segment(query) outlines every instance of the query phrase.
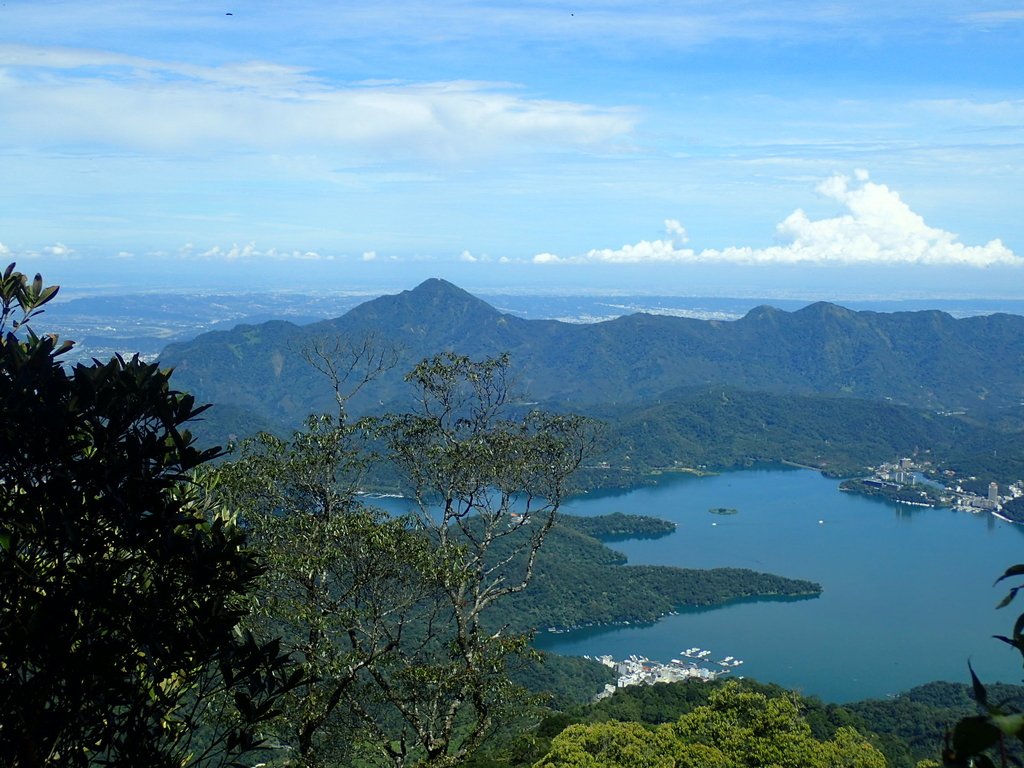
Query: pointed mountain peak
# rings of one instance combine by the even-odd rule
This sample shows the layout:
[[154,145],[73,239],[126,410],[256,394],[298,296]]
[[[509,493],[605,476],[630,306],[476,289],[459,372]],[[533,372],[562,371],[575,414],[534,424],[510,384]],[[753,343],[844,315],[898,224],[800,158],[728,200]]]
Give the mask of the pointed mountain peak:
[[431,278],[412,289],[374,299],[352,309],[346,316],[349,320],[377,324],[382,327],[452,328],[452,322],[474,324],[494,321],[504,315],[489,304],[447,281],[437,278]]
[[411,290],[404,291],[392,297],[397,302],[407,306],[424,308],[433,307],[444,308],[451,312],[462,312],[471,310],[476,312],[485,311],[489,313],[499,313],[493,307],[465,290],[445,280],[438,278],[429,278]]
[[402,293],[419,298],[422,297],[435,298],[439,297],[464,299],[468,298],[478,301],[472,294],[441,278],[429,278],[414,288],[403,292]]

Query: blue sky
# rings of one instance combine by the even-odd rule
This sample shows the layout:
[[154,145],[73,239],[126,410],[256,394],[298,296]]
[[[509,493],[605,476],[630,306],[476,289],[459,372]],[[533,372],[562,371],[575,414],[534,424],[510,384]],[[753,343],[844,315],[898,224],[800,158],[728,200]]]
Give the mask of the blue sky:
[[636,2],[302,2],[59,2],[6,0],[0,10],[0,257],[68,286],[188,287],[406,288],[437,275],[471,289],[563,290],[849,298],[868,295],[1024,297],[1024,89],[1024,9],[1019,2],[789,2],[782,0]]

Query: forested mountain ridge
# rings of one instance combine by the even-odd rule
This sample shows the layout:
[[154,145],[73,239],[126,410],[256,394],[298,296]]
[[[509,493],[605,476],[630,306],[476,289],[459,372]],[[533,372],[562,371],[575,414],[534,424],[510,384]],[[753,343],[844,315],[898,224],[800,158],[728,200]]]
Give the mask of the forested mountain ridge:
[[[766,441],[778,445],[775,413],[799,413],[780,428],[791,430],[814,418],[826,444],[838,421],[850,416],[874,427],[869,437],[880,451],[905,450],[998,425],[1020,428],[1024,395],[1024,317],[1002,314],[957,319],[940,311],[882,313],[852,310],[819,301],[793,313],[761,305],[737,321],[702,320],[640,313],[587,325],[524,319],[502,312],[450,283],[434,278],[409,291],[368,301],[338,318],[303,326],[277,321],[204,334],[191,342],[167,346],[160,362],[176,368],[175,383],[201,400],[224,406],[209,413],[209,437],[222,440],[227,433],[243,434],[257,427],[290,428],[311,412],[332,410],[334,403],[330,382],[303,357],[314,344],[357,343],[371,335],[378,348],[395,348],[398,363],[349,402],[353,414],[405,408],[407,393],[400,377],[419,359],[449,350],[476,357],[509,353],[524,399],[597,414],[622,428],[646,466],[657,466],[657,448],[642,439],[653,418],[665,429],[664,415],[697,408],[708,423],[689,426],[681,441],[706,445],[710,437],[743,435],[727,455],[705,462],[729,465],[741,457],[800,460],[814,457],[769,455],[757,447]],[[716,424],[709,410],[722,389],[760,394],[765,408],[735,408]],[[961,413],[955,424],[935,413]],[[863,461],[863,451],[837,461]]]

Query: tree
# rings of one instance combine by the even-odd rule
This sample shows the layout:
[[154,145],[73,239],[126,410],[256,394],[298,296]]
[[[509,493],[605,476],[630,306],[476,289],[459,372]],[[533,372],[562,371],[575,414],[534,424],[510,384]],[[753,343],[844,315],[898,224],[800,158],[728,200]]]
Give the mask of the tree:
[[[674,753],[678,752],[676,743],[669,732],[663,729],[649,729],[636,722],[607,721],[590,725],[575,724],[568,727],[552,740],[551,748],[547,755],[537,763],[536,768],[676,768],[677,764]],[[709,760],[701,764],[710,768],[732,768],[726,763],[714,760],[715,755],[705,755]]]
[[[349,423],[341,395],[338,416],[313,417],[289,442],[265,434],[242,445],[238,459],[217,471],[225,502],[237,507],[269,564],[257,617],[258,624],[282,633],[290,650],[303,660],[311,681],[290,697],[275,733],[299,765],[322,765],[357,755],[360,760],[395,765],[455,766],[484,740],[500,715],[523,701],[521,693],[508,679],[509,665],[527,653],[528,639],[488,623],[488,608],[503,597],[526,589],[537,554],[586,447],[586,428],[580,419],[528,412],[512,402],[508,358],[475,361],[448,353],[422,362],[406,377],[417,393],[417,409],[409,414]],[[383,461],[403,478],[412,509],[405,516],[389,516],[364,504],[358,493],[364,471]]]
[[736,683],[731,682],[712,692],[707,703],[683,715],[675,722],[648,729],[637,723],[608,722],[591,725],[572,725],[552,740],[550,752],[536,764],[536,768],[609,768],[616,766],[635,768],[659,768],[663,766],[707,768],[884,768],[886,758],[850,727],[840,727],[829,741],[817,741],[795,702],[787,696],[769,697],[761,693],[741,689]]
[[729,682],[711,694],[707,705],[695,708],[669,727],[684,744],[700,744],[720,750],[735,766],[793,768],[885,768],[884,756],[863,739],[852,727],[840,727],[829,741],[815,739],[794,698],[787,696],[770,697],[762,693],[742,690],[736,682]]
[[88,765],[157,766],[225,762],[257,744],[255,726],[270,715],[275,698],[297,680],[275,642],[261,644],[237,630],[246,597],[262,570],[231,517],[210,505],[201,490],[189,482],[188,473],[219,453],[195,448],[184,425],[204,409],[170,387],[168,372],[134,358],[64,368],[59,358],[71,345],[33,332],[31,322],[58,290],[15,271],[12,263],[0,282],[0,629],[0,763],[11,766]]

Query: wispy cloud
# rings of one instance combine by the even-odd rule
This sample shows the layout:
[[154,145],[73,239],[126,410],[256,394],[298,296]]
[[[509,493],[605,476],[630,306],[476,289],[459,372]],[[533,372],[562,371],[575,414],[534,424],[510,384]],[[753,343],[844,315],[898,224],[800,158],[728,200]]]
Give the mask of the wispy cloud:
[[928,99],[915,101],[907,106],[912,109],[920,109],[935,117],[941,118],[954,126],[960,125],[975,126],[988,129],[1024,128],[1024,99],[1006,99],[987,101],[963,98],[954,99]]
[[1024,9],[1001,9],[999,10],[979,11],[967,14],[962,17],[963,21],[973,25],[986,26],[993,26],[1020,23],[1024,23]]
[[380,156],[403,156],[442,160],[532,150],[564,150],[600,147],[629,135],[636,119],[626,111],[525,95],[509,84],[467,81],[329,84],[303,69],[258,61],[213,67],[191,65],[75,49],[36,48],[0,45],[0,113],[3,117],[0,138],[9,144],[45,142],[54,147],[95,146],[134,151],[199,153],[203,155],[254,150],[291,151],[316,149],[356,153],[365,161]]
[[565,262],[629,264],[650,263],[827,264],[901,264],[970,266],[1021,265],[1024,261],[997,239],[980,246],[965,245],[951,232],[931,227],[901,199],[898,193],[885,185],[871,182],[866,171],[858,169],[853,179],[839,173],[823,181],[817,187],[818,194],[842,204],[846,212],[836,217],[813,220],[801,209],[797,209],[776,226],[776,235],[781,244],[765,248],[744,246],[699,250],[686,247],[686,231],[677,220],[665,221],[668,238],[628,244],[616,249],[594,249],[581,256],[563,257],[550,253],[534,255],[534,263],[545,264]]

